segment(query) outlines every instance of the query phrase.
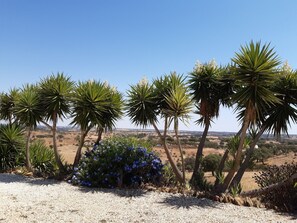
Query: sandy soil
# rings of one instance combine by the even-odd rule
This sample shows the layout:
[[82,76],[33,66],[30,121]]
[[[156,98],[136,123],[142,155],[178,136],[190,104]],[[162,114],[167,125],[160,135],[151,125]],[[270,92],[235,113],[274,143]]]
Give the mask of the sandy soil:
[[99,222],[103,223],[112,222],[128,222],[141,223],[150,222],[157,223],[178,222],[183,223],[198,222],[223,223],[242,222],[246,223],[263,222],[277,223],[278,222],[297,222],[297,216],[280,214],[273,211],[260,208],[246,207],[236,206],[232,204],[219,203],[206,199],[200,199],[179,194],[172,194],[157,192],[152,192],[141,190],[122,190],[92,189],[76,187],[64,182],[32,178],[27,178],[23,176],[10,174],[0,174],[0,222],[6,223],[29,222]]

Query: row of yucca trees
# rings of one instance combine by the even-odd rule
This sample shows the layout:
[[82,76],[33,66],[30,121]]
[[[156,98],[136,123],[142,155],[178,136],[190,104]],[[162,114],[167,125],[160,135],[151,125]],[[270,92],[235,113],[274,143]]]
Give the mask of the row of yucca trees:
[[[214,189],[218,192],[222,192],[231,187],[236,187],[250,162],[253,151],[259,139],[264,132],[269,132],[279,136],[282,132],[286,133],[291,122],[296,122],[297,85],[296,72],[286,65],[280,66],[279,58],[269,44],[265,44],[250,42],[249,44],[242,46],[229,65],[224,67],[216,65],[213,61],[203,64],[198,63],[186,78],[174,72],[155,79],[150,83],[144,79],[135,85],[131,85],[125,101],[118,91],[107,84],[99,81],[91,81],[74,83],[66,76],[62,74],[52,75],[43,79],[37,85],[28,85],[20,90],[13,89],[8,93],[1,96],[0,112],[1,118],[7,120],[11,123],[17,122],[27,127],[27,159],[26,166],[30,168],[29,152],[28,148],[31,131],[39,122],[45,125],[53,132],[53,145],[59,169],[65,170],[58,153],[56,139],[57,123],[58,119],[71,118],[71,124],[80,127],[81,132],[80,141],[75,159],[74,165],[78,164],[85,138],[91,128],[98,128],[98,141],[104,128],[112,128],[123,113],[124,109],[133,124],[144,127],[152,126],[156,132],[164,149],[177,180],[182,185],[186,184],[183,148],[179,139],[179,123],[188,121],[193,110],[200,118],[195,122],[205,127],[197,149],[195,166],[190,182],[193,187],[197,186],[203,180],[201,166],[204,144],[211,124],[219,114],[220,107],[225,106],[234,108],[241,126],[237,134],[239,139],[236,145],[234,164],[226,176],[217,180]],[[177,166],[170,152],[170,146],[167,141],[170,129],[173,129],[175,139],[179,148],[182,166],[181,171]],[[217,172],[217,176],[222,176],[224,163],[228,156],[229,151],[227,148]],[[251,137],[247,152],[245,154],[247,136]],[[160,123],[164,124],[161,128]]]
[[21,125],[25,127],[27,132],[26,141],[26,168],[32,171],[32,166],[30,162],[30,158],[29,149],[32,130],[39,124],[43,124],[51,130],[53,138],[53,147],[55,155],[55,159],[60,171],[65,173],[65,167],[61,160],[58,150],[56,133],[57,133],[57,122],[66,118],[72,118],[71,124],[80,128],[80,138],[78,147],[74,162],[74,167],[78,164],[81,155],[81,151],[84,144],[85,138],[90,130],[95,127],[98,131],[98,141],[100,140],[103,130],[112,128],[115,124],[116,120],[121,117],[123,108],[122,96],[117,90],[106,83],[98,81],[90,81],[74,83],[70,78],[61,73],[55,75],[51,75],[43,79],[39,83],[32,85],[26,85],[21,89],[13,89],[6,93],[2,93],[0,97],[0,115],[2,120],[7,120],[10,125]]
[[[183,157],[183,152],[178,135],[178,125],[180,121],[187,122],[193,104],[196,112],[200,118],[195,122],[205,127],[197,149],[195,166],[190,182],[193,187],[200,186],[203,179],[201,164],[203,157],[203,149],[210,125],[219,114],[220,106],[233,107],[241,126],[236,136],[238,140],[234,139],[233,146],[235,146],[233,165],[225,177],[222,172],[230,149],[225,151],[216,174],[217,178],[213,190],[219,193],[231,188],[237,188],[245,171],[250,164],[252,155],[258,140],[264,132],[272,133],[276,136],[287,133],[291,122],[296,123],[297,119],[297,73],[290,68],[286,63],[282,66],[279,58],[272,47],[268,44],[255,43],[251,41],[248,45],[242,46],[229,65],[225,67],[219,67],[213,61],[203,64],[198,63],[186,79],[175,73],[156,79],[151,83],[143,81],[131,87],[128,93],[127,105],[128,115],[134,124],[146,127],[150,125],[154,127],[163,145],[169,161],[178,181],[182,184],[186,184]],[[169,146],[167,142],[169,125],[173,126],[176,140],[179,147],[182,166],[182,171],[179,170],[170,153]],[[157,124],[162,118],[164,125],[162,134]]]

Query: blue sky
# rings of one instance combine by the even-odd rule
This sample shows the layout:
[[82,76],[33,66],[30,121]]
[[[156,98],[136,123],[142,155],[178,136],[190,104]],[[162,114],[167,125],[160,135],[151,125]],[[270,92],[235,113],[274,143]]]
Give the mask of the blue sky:
[[[292,67],[296,69],[297,35],[296,23],[297,19],[297,1],[252,0],[248,1],[198,1],[152,0],[148,1],[116,0],[103,1],[53,0],[49,1],[31,0],[22,1],[14,0],[0,0],[0,91],[6,91],[13,87],[20,87],[24,84],[37,82],[42,78],[52,73],[63,72],[76,81],[81,80],[97,79],[103,81],[107,80],[110,84],[116,86],[121,92],[125,93],[129,86],[136,83],[145,76],[150,80],[173,71],[187,75],[192,69],[197,60],[204,62],[214,59],[220,64],[227,64],[241,45],[253,40],[271,43],[283,61],[287,60]],[[239,128],[232,110],[223,110],[220,117],[212,126],[212,131],[237,131]],[[118,123],[118,127],[133,127],[126,118]],[[181,126],[186,130],[203,130],[190,122],[189,127]],[[297,126],[292,126],[291,133],[297,134]]]

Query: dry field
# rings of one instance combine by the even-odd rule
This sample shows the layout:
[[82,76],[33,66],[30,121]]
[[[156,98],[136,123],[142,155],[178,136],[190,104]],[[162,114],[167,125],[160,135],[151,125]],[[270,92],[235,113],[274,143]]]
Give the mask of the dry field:
[[[63,158],[68,164],[72,164],[74,159],[78,144],[79,131],[64,131],[57,134],[58,138],[58,145],[59,151]],[[297,156],[292,151],[290,154],[277,156],[268,159],[265,163],[271,165],[281,165],[286,163],[297,162]],[[246,172],[244,175],[242,180],[243,190],[246,191],[258,188],[252,177],[258,172]],[[39,139],[43,140],[48,146],[52,145],[51,131],[39,130],[33,133],[33,139]],[[185,157],[195,156],[197,149],[195,145],[187,145],[184,149],[185,153]],[[96,139],[96,132],[90,132],[86,139],[86,145],[90,150],[93,144]],[[204,155],[213,154],[223,154],[225,149],[204,148]],[[153,149],[159,154],[162,161],[166,161],[166,156],[161,146],[157,146]],[[171,152],[175,160],[178,161],[179,159],[179,149],[175,146],[171,146]],[[211,173],[206,173],[207,180],[211,182],[214,181],[214,177],[211,176]],[[211,136],[209,141],[216,142],[220,142],[219,138],[215,136]],[[136,132],[129,132],[129,134],[135,134],[139,134]],[[127,134],[126,130],[124,133],[120,132],[123,134]],[[186,175],[190,176],[191,172]],[[104,137],[109,137],[105,135]]]

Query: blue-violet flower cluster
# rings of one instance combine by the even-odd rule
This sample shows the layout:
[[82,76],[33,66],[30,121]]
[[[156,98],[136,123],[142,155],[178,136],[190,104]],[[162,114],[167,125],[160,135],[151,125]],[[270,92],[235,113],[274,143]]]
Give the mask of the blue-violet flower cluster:
[[136,144],[135,141],[128,138],[112,138],[95,145],[91,151],[85,153],[80,161],[78,167],[74,168],[74,174],[70,182],[77,185],[92,187],[105,187],[110,188],[126,186],[138,186],[144,183],[151,183],[158,184],[161,179],[163,165],[159,157],[153,152]]

